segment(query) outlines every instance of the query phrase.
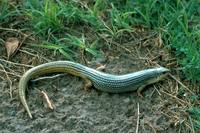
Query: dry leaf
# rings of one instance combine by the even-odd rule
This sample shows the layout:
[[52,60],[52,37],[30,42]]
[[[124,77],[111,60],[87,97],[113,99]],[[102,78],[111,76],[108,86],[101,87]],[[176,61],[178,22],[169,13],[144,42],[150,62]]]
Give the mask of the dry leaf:
[[54,109],[54,106],[50,100],[47,94],[48,93],[46,93],[43,91],[41,91],[42,95],[43,95],[45,100],[46,100],[48,107],[49,108],[52,110]]
[[11,37],[6,40],[5,45],[7,52],[7,59],[9,59],[12,54],[16,51],[19,45],[19,40],[17,38]]
[[96,70],[101,71],[105,70],[106,66],[106,65],[99,64],[99,65],[96,69]]

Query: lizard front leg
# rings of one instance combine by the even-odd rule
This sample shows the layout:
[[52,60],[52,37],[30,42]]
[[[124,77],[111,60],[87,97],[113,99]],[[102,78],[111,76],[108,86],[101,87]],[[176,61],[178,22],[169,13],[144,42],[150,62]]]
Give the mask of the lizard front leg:
[[144,98],[144,96],[140,93],[143,91],[146,86],[147,85],[142,85],[142,86],[138,88],[137,93],[138,96],[142,98]]

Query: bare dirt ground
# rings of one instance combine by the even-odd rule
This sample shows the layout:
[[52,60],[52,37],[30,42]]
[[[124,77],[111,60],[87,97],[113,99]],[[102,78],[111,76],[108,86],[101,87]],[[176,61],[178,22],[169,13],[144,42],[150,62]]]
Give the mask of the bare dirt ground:
[[[83,90],[83,81],[79,78],[69,75],[62,76],[57,78],[43,80],[35,83],[30,83],[27,93],[27,100],[34,118],[30,120],[20,101],[18,95],[18,84],[20,77],[29,67],[22,64],[37,65],[45,62],[59,60],[66,60],[59,55],[52,55],[49,50],[36,49],[28,46],[23,46],[10,61],[6,61],[6,54],[5,49],[0,49],[0,62],[1,66],[0,79],[0,132],[5,133],[13,132],[20,133],[33,133],[37,132],[46,133],[64,132],[77,133],[127,133],[137,132],[142,133],[188,133],[192,131],[192,125],[188,119],[188,115],[185,111],[190,104],[190,100],[186,97],[192,93],[182,84],[187,83],[180,80],[181,73],[176,68],[177,66],[176,61],[167,48],[164,47],[158,35],[152,35],[152,32],[145,35],[145,37],[139,37],[135,40],[121,45],[117,44],[107,45],[101,48],[103,57],[96,59],[90,58],[86,56],[88,62],[88,66],[95,68],[100,64],[105,65],[105,73],[122,74],[154,67],[160,65],[171,69],[171,76],[166,77],[163,81],[146,87],[143,92],[144,98],[138,97],[136,92],[125,93],[121,94],[110,94],[98,91],[94,87],[89,91]],[[42,90],[46,92],[56,109],[52,110],[48,109],[45,101],[41,93]],[[75,61],[84,64],[82,60]]]

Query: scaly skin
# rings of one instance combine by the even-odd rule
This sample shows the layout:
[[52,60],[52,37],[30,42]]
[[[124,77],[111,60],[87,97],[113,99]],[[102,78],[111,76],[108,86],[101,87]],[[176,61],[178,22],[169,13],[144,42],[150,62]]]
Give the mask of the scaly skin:
[[148,69],[123,75],[117,75],[107,74],[85,66],[80,64],[68,61],[54,61],[56,62],[45,63],[30,69],[22,76],[19,82],[19,94],[21,102],[25,108],[30,118],[32,118],[32,115],[29,109],[27,102],[26,103],[25,91],[27,87],[28,82],[35,77],[38,76],[49,73],[62,72],[72,74],[72,75],[80,77],[84,79],[86,83],[84,87],[86,89],[92,86],[92,83],[96,89],[106,92],[113,93],[120,93],[137,90],[137,88],[140,92],[144,87],[148,85],[159,81],[164,77],[166,76],[169,71],[170,70],[163,67],[161,67],[152,69]]

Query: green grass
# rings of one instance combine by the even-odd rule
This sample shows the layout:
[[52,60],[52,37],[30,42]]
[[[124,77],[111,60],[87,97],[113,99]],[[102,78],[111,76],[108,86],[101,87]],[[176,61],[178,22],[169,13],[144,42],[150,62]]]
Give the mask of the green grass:
[[191,117],[193,118],[192,121],[197,129],[197,130],[200,129],[200,108],[198,107],[193,107],[188,110],[188,111]]
[[[102,40],[99,35],[101,34],[114,40],[124,35],[124,34],[134,32],[134,25],[143,25],[151,29],[156,31],[161,35],[165,45],[170,48],[176,57],[180,66],[179,70],[183,73],[185,78],[195,84],[200,84],[200,12],[199,14],[200,1],[196,0],[168,0],[167,2],[164,0],[121,0],[117,1],[111,0],[96,0],[96,2],[91,2],[86,5],[84,3],[72,1],[54,0],[34,0],[24,1],[22,5],[16,6],[11,5],[7,0],[0,1],[0,26],[10,28],[29,29],[29,31],[34,32],[41,41],[40,45],[38,44],[32,45],[35,46],[51,49],[55,52],[58,52],[68,59],[73,60],[79,50],[85,50],[90,56],[99,56],[98,48],[100,44],[98,40]],[[19,17],[23,17],[25,21],[23,25],[7,25]],[[85,33],[91,32],[96,39],[90,39],[90,36]],[[193,117],[197,122],[195,123],[200,123],[199,117]],[[198,107],[196,112],[200,111]],[[199,113],[192,113],[197,115]]]
[[58,18],[60,17],[58,16],[61,9],[58,4],[55,3],[51,0],[46,0],[42,2],[41,2],[37,0],[30,0],[25,3],[25,14],[29,19],[31,23],[34,30],[38,33],[40,33],[45,36],[46,32],[48,31],[55,32],[63,28],[63,22],[62,18]]
[[87,24],[92,26],[97,29],[100,25],[98,19],[96,15],[98,13],[95,13],[90,9],[86,7],[78,7],[82,5],[80,3],[70,2],[63,2],[59,1],[56,3],[52,0],[45,0],[41,2],[38,0],[30,0],[25,3],[26,11],[27,14],[36,32],[41,32],[44,36],[47,31],[51,30],[53,32],[67,30],[69,26],[77,24]]
[[10,7],[9,2],[6,0],[1,0],[0,3],[0,26],[7,25],[7,23],[11,23],[14,17],[21,16],[21,13],[19,9],[17,8],[19,7]]
[[172,1],[165,2],[164,0],[159,1],[157,0],[138,0],[136,1],[128,1],[124,4],[124,8],[121,8],[121,5],[118,7],[122,13],[126,13],[128,9],[132,11],[132,17],[129,23],[133,24],[142,24],[147,26],[155,30],[161,34],[165,44],[171,47],[172,51],[174,51],[180,65],[181,69],[184,73],[186,78],[194,83],[200,82],[200,44],[199,46],[200,40],[200,28],[199,30],[200,22],[200,17],[197,10],[200,4],[197,0],[187,1],[181,1],[177,0],[176,2]]
[[56,41],[54,43],[45,41],[40,44],[41,45],[33,44],[31,45],[33,46],[43,48],[54,50],[54,53],[59,52],[65,56],[67,58],[65,59],[73,60],[72,56],[78,56],[72,49],[76,49],[83,50],[95,57],[101,56],[100,55],[100,53],[96,50],[97,48],[98,42],[96,41],[92,42],[91,44],[87,43],[87,42],[84,36],[83,36],[80,38],[71,35],[67,35],[67,37],[65,38],[56,39]]

